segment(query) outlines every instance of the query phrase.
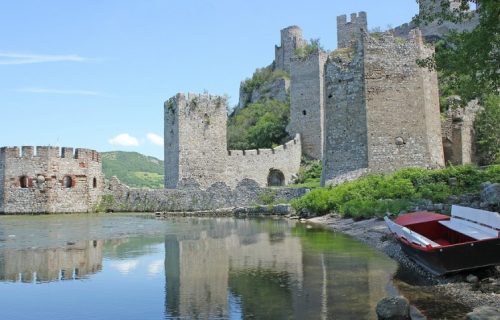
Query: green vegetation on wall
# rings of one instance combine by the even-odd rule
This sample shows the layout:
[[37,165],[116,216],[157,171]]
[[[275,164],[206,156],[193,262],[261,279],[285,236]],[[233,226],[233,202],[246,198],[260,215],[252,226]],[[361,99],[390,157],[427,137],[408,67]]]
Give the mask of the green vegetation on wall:
[[307,57],[310,55],[319,51],[324,51],[324,49],[320,43],[320,39],[311,39],[310,41],[303,46],[296,49],[294,53],[297,57],[302,59]]
[[277,79],[284,78],[289,78],[289,74],[285,71],[281,70],[273,70],[272,64],[264,68],[258,69],[253,74],[252,78],[246,79],[242,84],[242,88],[245,93],[250,93],[254,90],[259,89],[263,84],[271,82]]
[[430,200],[436,203],[445,203],[451,195],[461,195],[465,193],[478,194],[480,190],[480,184],[485,181],[500,182],[500,165],[491,166],[483,170],[473,166],[462,166],[450,167],[438,170],[430,170],[419,168],[407,168],[390,175],[369,175],[354,181],[341,184],[334,187],[317,188],[300,198],[292,201],[292,206],[299,212],[303,209],[319,214],[325,214],[331,212],[336,212],[344,216],[360,219],[375,216],[382,216],[389,212],[396,213],[424,200]]
[[248,105],[244,108],[236,109],[229,117],[227,130],[228,144],[228,148],[235,150],[262,148],[271,148],[284,142],[288,136],[285,129],[289,121],[290,106],[289,103],[282,102],[275,100],[267,100]]
[[109,179],[113,176],[117,176],[120,181],[131,187],[163,188],[164,184],[164,162],[156,158],[150,156],[146,156],[136,152],[112,151],[114,152],[105,152],[101,153],[102,157],[103,171],[106,179]]

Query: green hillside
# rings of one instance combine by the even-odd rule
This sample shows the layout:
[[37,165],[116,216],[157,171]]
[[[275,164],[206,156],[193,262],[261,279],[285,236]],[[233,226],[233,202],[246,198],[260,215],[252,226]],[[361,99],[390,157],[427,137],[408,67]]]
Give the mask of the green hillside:
[[106,179],[109,179],[113,176],[117,176],[121,182],[129,186],[134,187],[163,188],[164,182],[164,162],[156,158],[150,156],[146,156],[136,152],[113,151],[111,152],[105,152],[101,153],[102,157],[103,169]]

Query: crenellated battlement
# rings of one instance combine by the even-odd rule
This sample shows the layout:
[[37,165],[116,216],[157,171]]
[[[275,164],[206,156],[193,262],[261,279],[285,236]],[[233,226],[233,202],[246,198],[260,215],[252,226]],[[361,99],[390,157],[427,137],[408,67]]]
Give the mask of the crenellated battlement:
[[280,154],[288,153],[290,149],[296,147],[300,148],[300,136],[301,135],[297,134],[294,139],[290,140],[284,144],[277,146],[274,148],[262,148],[258,149],[238,150],[228,150],[228,156],[250,156],[269,155]]
[[25,159],[40,158],[54,158],[75,159],[99,162],[101,162],[101,157],[100,153],[94,150],[82,148],[60,147],[48,146],[24,146],[20,147],[14,146],[16,147],[0,147],[0,156],[4,156],[6,159],[21,158]]
[[347,21],[347,15],[342,15],[337,17],[337,48],[344,48],[348,47],[352,40],[356,38],[360,35],[362,31],[368,31],[367,16],[366,12],[360,12],[357,14],[353,12],[350,16],[350,21]]

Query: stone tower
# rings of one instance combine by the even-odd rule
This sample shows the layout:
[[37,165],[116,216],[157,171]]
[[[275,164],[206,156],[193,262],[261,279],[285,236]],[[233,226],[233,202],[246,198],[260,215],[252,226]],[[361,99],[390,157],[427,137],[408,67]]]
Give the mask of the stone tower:
[[0,213],[20,213],[91,212],[99,202],[104,190],[104,176],[102,172],[102,164],[100,154],[94,150],[84,149],[63,148],[47,146],[23,146],[21,150],[17,147],[6,147],[0,148]]
[[226,159],[227,155],[226,124],[227,117],[226,102],[223,97],[213,96],[206,94],[188,94],[188,98],[183,94],[179,93],[165,102],[164,106],[165,168],[165,188],[176,188],[180,179],[192,178],[205,188],[217,181],[225,181]]
[[304,58],[298,57],[292,59],[290,72],[291,82],[290,99],[291,103],[290,112],[290,122],[286,130],[292,135],[300,133],[302,141],[302,150],[304,154],[314,159],[322,159],[323,135],[324,90],[324,67],[327,57],[325,52],[318,50],[318,51]]
[[350,17],[351,21],[347,23],[347,15],[342,15],[337,17],[337,48],[344,48],[348,47],[353,39],[361,34],[360,31],[361,30],[367,31],[367,16],[366,12],[359,12],[358,14],[352,13]]
[[390,172],[403,167],[439,167],[444,165],[439,106],[439,100],[436,73],[420,67],[416,64],[416,60],[428,57],[434,50],[424,45],[420,31],[414,29],[409,40],[395,38],[391,33],[383,33],[372,36],[361,29],[349,47],[333,52],[326,63],[325,72],[325,138],[323,160],[322,184],[335,184],[344,180],[355,178],[365,172]]
[[304,41],[301,28],[297,26],[290,26],[281,30],[281,45],[275,47],[275,53],[274,70],[283,70],[289,73],[290,69],[291,60],[295,54],[295,50],[305,45],[305,41]]

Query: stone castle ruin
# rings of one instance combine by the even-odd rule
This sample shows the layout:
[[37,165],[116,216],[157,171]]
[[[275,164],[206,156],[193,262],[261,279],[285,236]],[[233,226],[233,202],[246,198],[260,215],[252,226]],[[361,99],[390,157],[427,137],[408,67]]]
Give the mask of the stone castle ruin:
[[[281,30],[281,44],[275,48],[275,60],[268,68],[285,72],[290,76],[273,80],[250,92],[245,91],[244,84],[240,87],[240,108],[249,103],[265,99],[290,97],[290,122],[286,129],[294,141],[274,149],[238,151],[226,151],[226,111],[219,97],[189,95],[187,99],[181,94],[165,102],[165,187],[174,189],[182,179],[191,178],[206,187],[218,181],[233,186],[243,178],[255,179],[260,186],[288,184],[299,168],[300,152],[310,158],[321,159],[323,163],[322,184],[335,184],[356,178],[367,172],[390,172],[405,167],[437,168],[445,165],[441,125],[437,76],[436,72],[418,66],[416,61],[433,55],[433,47],[424,43],[424,35],[416,28],[403,37],[394,36],[394,31],[367,33],[367,13],[351,14],[350,22],[345,15],[337,17],[338,48],[332,52],[325,52],[319,48],[304,56],[297,55],[297,50],[310,44],[302,38],[302,30],[295,25]],[[276,169],[283,178],[271,178]]]
[[100,154],[94,150],[84,149],[62,148],[46,146],[39,146],[35,148],[30,146],[23,146],[20,151],[18,147],[4,147],[0,149],[0,213],[38,213],[77,212],[91,212],[98,203],[104,190],[104,178],[101,161]]
[[179,93],[164,103],[165,129],[165,188],[171,189],[177,187],[180,181],[190,179],[196,181],[203,190],[218,182],[223,182],[233,189],[242,179],[251,179],[255,181],[261,186],[280,186],[291,183],[292,175],[299,171],[301,152],[301,145],[299,136],[280,146],[270,149],[238,150],[227,150],[226,128],[227,114],[225,98],[218,96],[189,94],[186,98],[184,94]]
[[[226,133],[227,113],[225,98],[206,94],[178,94],[164,103],[165,188],[180,190],[134,191],[125,188],[105,189],[100,155],[95,150],[49,147],[0,148],[0,213],[90,212],[95,209],[103,195],[110,194],[139,210],[151,202],[157,208],[169,208],[173,210],[215,208],[234,203],[250,203],[264,187],[290,185],[299,170],[302,156],[323,161],[322,185],[336,184],[370,172],[391,172],[403,167],[443,167],[446,161],[457,164],[474,161],[472,122],[479,107],[474,105],[462,110],[450,111],[441,124],[436,72],[418,66],[416,60],[431,56],[434,49],[423,42],[447,31],[428,28],[421,31],[408,24],[387,32],[368,33],[366,12],[337,17],[338,48],[330,53],[305,41],[298,25],[282,29],[280,45],[275,47],[275,60],[266,68],[276,76],[255,88],[241,85],[238,109],[264,98],[290,102],[290,121],[287,127],[290,139],[287,143],[270,149],[228,150]],[[422,5],[432,6],[432,1],[424,1]],[[456,6],[457,1],[453,0],[450,7]],[[472,28],[468,23],[462,28]]]

